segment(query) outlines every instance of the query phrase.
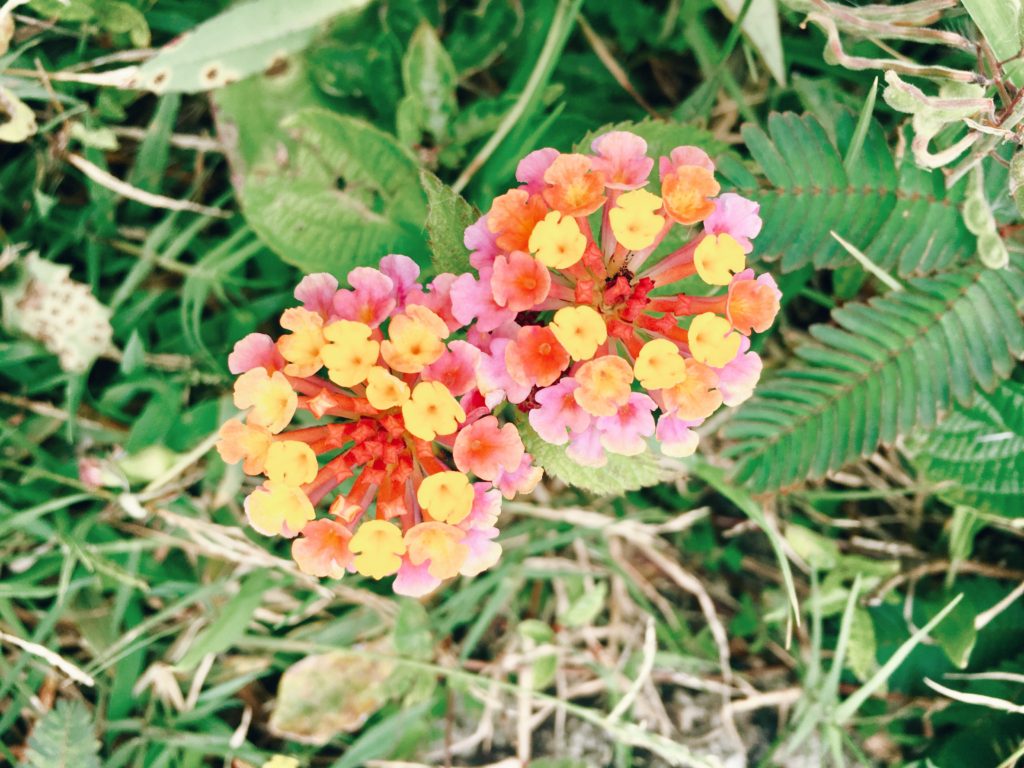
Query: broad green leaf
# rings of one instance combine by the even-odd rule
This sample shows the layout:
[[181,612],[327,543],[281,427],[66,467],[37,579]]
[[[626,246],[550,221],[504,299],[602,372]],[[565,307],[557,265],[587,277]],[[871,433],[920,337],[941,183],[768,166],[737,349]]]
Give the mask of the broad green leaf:
[[877,642],[873,620],[869,610],[861,606],[857,606],[853,614],[847,656],[847,663],[850,669],[859,681],[865,681],[877,666],[876,656],[877,652]]
[[288,668],[281,677],[273,712],[269,721],[269,730],[278,737],[315,745],[325,744],[338,734],[358,731],[369,717],[385,704],[389,694],[385,685],[394,668],[394,663],[382,655],[390,648],[390,640],[365,649],[383,652],[380,658],[357,656],[340,651],[308,656]]
[[406,122],[415,135],[402,136],[409,143],[420,143],[422,131],[429,133],[437,143],[448,137],[450,123],[457,111],[456,90],[458,79],[452,60],[433,27],[424,21],[417,29],[409,43],[402,62],[402,77],[406,96],[398,110],[410,115]]
[[255,612],[261,603],[265,592],[274,581],[266,571],[256,571],[243,580],[238,591],[221,609],[212,623],[199,634],[176,666],[183,670],[189,670],[196,666],[207,654],[218,654],[228,649],[245,634]]
[[140,87],[157,92],[197,92],[219,87],[238,81],[258,72],[275,69],[286,56],[307,46],[320,26],[338,14],[360,10],[369,4],[369,0],[251,0],[232,6],[217,16],[201,24],[165,48],[137,71],[136,80]]
[[450,273],[459,274],[470,270],[469,253],[464,244],[464,230],[476,221],[480,213],[463,198],[429,171],[423,169],[420,173],[420,179],[427,196],[427,212],[426,225],[435,273]]
[[341,275],[357,265],[374,263],[387,253],[404,253],[420,261],[424,256],[422,228],[426,213],[426,199],[419,182],[417,163],[393,138],[361,120],[316,109],[306,109],[284,120],[283,126],[297,144],[283,167],[273,174],[259,174],[246,180],[242,196],[243,210],[251,226],[281,258],[307,272],[326,271]]
[[1018,87],[1024,86],[1024,62],[1018,60],[1008,61],[1018,56],[1024,44],[1024,28],[1022,28],[1022,7],[1021,0],[962,0],[963,5],[991,47],[997,59],[1001,61],[1007,61],[1006,70],[1010,80]]
[[59,700],[54,708],[45,714],[33,728],[21,768],[100,768],[99,754],[100,743],[95,736],[92,717],[86,705],[78,701]]
[[975,627],[974,621],[979,611],[972,602],[969,596],[965,595],[963,600],[951,611],[947,619],[933,631],[932,637],[942,649],[953,664],[960,669],[966,668],[977,639],[978,633]]
[[604,608],[608,590],[607,583],[603,581],[597,583],[593,589],[583,591],[581,595],[569,605],[565,612],[559,618],[560,623],[567,627],[581,627],[592,623]]
[[[780,29],[779,15],[776,0],[752,0],[750,7],[744,19],[741,27],[744,34],[760,55],[772,76],[780,84],[784,85],[786,81],[786,73]],[[715,0],[716,5],[730,21],[736,21],[746,0]]]
[[608,455],[608,463],[601,468],[586,467],[567,456],[564,446],[553,445],[541,439],[533,429],[524,422],[521,428],[524,444],[536,463],[553,477],[569,485],[600,495],[616,495],[659,483],[665,478],[665,472],[660,469],[650,453],[633,456]]

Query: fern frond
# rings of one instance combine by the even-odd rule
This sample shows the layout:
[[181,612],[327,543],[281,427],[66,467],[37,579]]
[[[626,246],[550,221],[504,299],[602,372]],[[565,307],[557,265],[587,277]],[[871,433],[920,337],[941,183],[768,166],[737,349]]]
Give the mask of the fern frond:
[[884,270],[904,275],[921,275],[947,269],[975,255],[977,240],[965,227],[960,209],[967,191],[963,182],[947,192],[941,175],[918,170],[907,158],[898,167],[880,126],[872,120],[857,163],[847,171],[842,159],[856,126],[853,116],[845,113],[837,122],[835,144],[814,117],[775,113],[768,118],[768,133],[754,125],[745,125],[741,134],[771,186],[763,187],[755,176],[727,157],[718,169],[738,192],[760,203],[764,227],[755,244],[758,257],[766,261],[778,261],[784,273],[812,264],[818,268],[833,268],[850,264],[850,257],[830,235],[832,230],[857,247]]
[[86,706],[78,701],[59,700],[54,709],[50,710],[36,725],[29,739],[24,761],[19,768],[100,768],[99,756],[100,743],[95,737],[91,715]]
[[1006,381],[991,394],[981,393],[972,406],[965,408],[958,407],[939,427],[914,445],[913,451],[922,474],[931,482],[950,484],[940,493],[953,502],[1005,515],[1019,514],[1024,496],[1024,385]]
[[977,387],[990,392],[1013,371],[1014,361],[1024,356],[1024,329],[1020,317],[1020,297],[1024,295],[1024,275],[1014,267],[1002,270],[959,270],[934,277],[910,280],[907,291],[887,294],[864,304],[851,304],[832,312],[836,325],[814,325],[810,330],[815,342],[796,350],[801,361],[761,384],[752,399],[742,405],[725,428],[725,437],[736,442],[726,452],[737,459],[737,478],[758,490],[777,488],[803,480],[817,478],[859,456],[869,456],[880,443],[891,443],[899,435],[936,425],[942,413],[955,405],[970,406]]

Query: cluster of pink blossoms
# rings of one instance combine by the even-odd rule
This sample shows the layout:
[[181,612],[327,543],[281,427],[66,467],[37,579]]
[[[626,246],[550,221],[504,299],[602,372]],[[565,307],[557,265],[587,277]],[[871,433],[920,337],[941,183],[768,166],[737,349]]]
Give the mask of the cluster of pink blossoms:
[[[666,455],[685,456],[695,452],[699,436],[693,430],[723,404],[733,406],[749,397],[761,373],[761,359],[750,348],[749,334],[767,330],[778,312],[781,294],[770,274],[756,275],[744,265],[761,226],[758,204],[732,193],[721,194],[712,160],[698,147],[678,147],[659,159],[658,182],[649,181],[655,164],[642,137],[622,131],[605,134],[592,141],[593,154],[564,154],[552,149],[537,150],[522,160],[515,175],[520,185],[495,199],[488,213],[466,230],[465,242],[479,276],[461,275],[450,288],[456,320],[471,325],[470,340],[482,353],[477,385],[491,408],[506,400],[525,411],[534,430],[548,443],[567,446],[567,454],[584,466],[602,466],[609,452],[629,455],[642,454],[652,436]],[[696,295],[685,293],[675,283],[692,277]],[[707,296],[707,286],[725,286],[725,293]]]
[[[465,243],[478,274],[441,274],[424,288],[415,262],[398,254],[385,257],[379,267],[352,270],[345,290],[328,273],[307,276],[294,292],[302,306],[284,310],[280,338],[252,333],[238,343],[229,359],[236,405],[246,414],[223,425],[219,449],[224,459],[266,479],[245,501],[249,524],[262,534],[292,538],[292,554],[303,572],[333,579],[354,571],[375,579],[393,576],[396,593],[421,596],[455,575],[472,576],[496,563],[500,498],[531,492],[541,478],[514,424],[498,421],[507,401],[527,413],[531,429],[584,466],[602,466],[609,453],[640,455],[652,438],[668,456],[686,456],[697,450],[697,427],[722,405],[736,405],[749,397],[761,373],[761,360],[750,348],[749,335],[769,328],[779,309],[780,293],[772,277],[746,268],[746,258],[761,227],[758,205],[734,193],[721,194],[710,157],[696,147],[678,147],[660,160],[656,194],[647,189],[654,165],[642,137],[615,131],[593,141],[593,155],[537,150],[517,167],[518,186],[497,198],[487,214],[466,230]],[[298,412],[308,413],[302,425],[287,430]],[[723,293],[708,296],[707,286],[726,287]]]
[[[455,275],[438,275],[425,290],[418,281],[419,267],[406,256],[392,255],[381,260],[380,269],[357,268],[347,277],[352,289],[340,289],[331,274],[313,274],[303,279],[294,292],[302,306],[285,310],[279,322],[288,332],[277,338],[253,333],[238,342],[228,361],[235,375],[234,402],[246,414],[223,425],[218,449],[225,460],[266,479],[244,502],[250,525],[261,534],[293,538],[292,555],[304,573],[336,579],[353,570],[376,580],[394,575],[394,592],[416,596],[428,593],[450,577],[475,575],[494,564],[500,555],[496,524],[502,498],[533,490],[540,478],[514,424],[500,424],[476,387],[480,350],[465,341],[447,339],[463,326],[453,315],[450,292]],[[286,430],[300,411],[309,413],[306,425]],[[325,503],[328,515],[318,518],[315,509]]]

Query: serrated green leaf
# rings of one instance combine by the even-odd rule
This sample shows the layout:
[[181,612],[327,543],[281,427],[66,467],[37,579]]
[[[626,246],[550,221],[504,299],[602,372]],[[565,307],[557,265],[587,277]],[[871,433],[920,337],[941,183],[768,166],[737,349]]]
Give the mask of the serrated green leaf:
[[32,731],[21,768],[100,768],[99,754],[100,742],[96,739],[91,714],[84,704],[78,701],[59,700],[54,708],[44,715]]
[[250,0],[231,7],[187,33],[139,68],[135,78],[139,86],[157,92],[195,92],[220,87],[273,67],[289,54],[307,47],[318,27],[336,15],[360,10],[369,4],[369,0],[307,0],[297,3],[287,0]]
[[387,253],[403,253],[422,261],[425,253],[421,228],[426,215],[426,202],[414,158],[389,135],[360,120],[317,109],[305,109],[283,121],[296,146],[284,167],[272,174],[258,174],[246,179],[242,197],[243,211],[252,227],[281,258],[307,272],[326,271],[341,275],[357,265],[374,263]]
[[429,171],[423,169],[420,173],[420,180],[427,197],[427,212],[426,225],[435,273],[449,273],[460,274],[470,270],[469,253],[464,244],[464,230],[476,221],[481,213]]
[[541,439],[525,421],[520,428],[527,451],[533,456],[535,463],[542,467],[549,475],[569,485],[600,495],[616,495],[659,483],[665,478],[665,474],[659,467],[651,454],[647,453],[636,456],[624,456],[608,453],[608,464],[600,468],[585,467],[567,456],[564,446],[553,445]]

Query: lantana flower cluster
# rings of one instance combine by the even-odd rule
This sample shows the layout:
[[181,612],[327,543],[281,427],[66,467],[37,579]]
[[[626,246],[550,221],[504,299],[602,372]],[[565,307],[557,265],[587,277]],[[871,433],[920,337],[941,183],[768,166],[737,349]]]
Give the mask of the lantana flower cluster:
[[[732,192],[721,194],[712,159],[698,147],[683,146],[658,159],[657,179],[652,179],[655,164],[642,137],[618,130],[594,139],[590,154],[541,149],[523,158],[517,169],[518,186],[495,199],[489,211],[466,231],[465,242],[478,275],[463,274],[450,286],[455,319],[472,326],[469,338],[482,354],[477,384],[490,408],[506,400],[527,412],[530,425],[545,442],[565,446],[568,455],[583,466],[604,466],[608,453],[635,455],[645,451],[652,437],[665,455],[679,457],[693,454],[699,441],[695,429],[722,405],[735,406],[750,396],[762,369],[760,357],[750,349],[750,334],[768,329],[779,310],[781,294],[773,278],[745,267],[762,224],[758,204]],[[726,291],[707,296],[717,286]]]
[[[516,425],[499,423],[476,386],[481,351],[468,341],[452,338],[464,325],[454,315],[450,290],[457,277],[443,273],[424,288],[415,262],[402,255],[385,256],[378,269],[357,267],[348,277],[350,288],[341,290],[334,276],[317,273],[304,278],[294,292],[301,306],[285,309],[279,323],[286,332],[276,339],[256,332],[239,341],[228,361],[235,375],[234,402],[245,414],[222,425],[218,450],[227,463],[240,463],[248,475],[265,475],[265,481],[246,498],[244,506],[250,525],[263,535],[291,537],[293,558],[306,574],[337,578],[352,570],[377,580],[394,575],[394,592],[418,597],[458,574],[472,576],[494,564],[500,555],[495,524],[502,498],[532,490],[542,475],[525,450]],[[303,425],[292,424],[304,412]]]

